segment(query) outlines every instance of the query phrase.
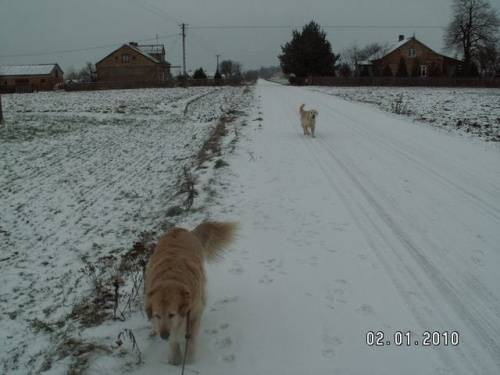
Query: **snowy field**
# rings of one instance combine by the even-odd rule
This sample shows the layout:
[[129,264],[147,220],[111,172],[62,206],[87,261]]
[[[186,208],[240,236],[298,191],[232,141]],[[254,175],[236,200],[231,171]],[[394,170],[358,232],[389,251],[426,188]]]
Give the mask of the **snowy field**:
[[[150,236],[163,231],[171,219],[167,216],[169,208],[183,203],[178,193],[185,167],[189,169],[196,165],[196,156],[222,117],[247,106],[253,97],[241,88],[198,88],[194,89],[116,91],[72,93],[46,93],[2,96],[6,125],[0,127],[0,205],[2,209],[0,224],[2,287],[0,306],[3,330],[7,339],[1,341],[2,366],[5,373],[26,373],[49,367],[61,344],[78,334],[73,325],[62,322],[79,302],[95,276],[82,269],[102,257],[122,255],[146,234]],[[38,323],[47,322],[41,329],[51,335],[40,335]],[[53,373],[62,373],[61,366],[55,363]],[[63,325],[54,332],[53,325]]]
[[407,116],[417,122],[424,122],[443,129],[454,132],[468,133],[490,141],[500,142],[500,89],[429,88],[372,87],[364,87],[360,88],[313,88],[314,91],[326,93],[343,99],[371,104],[376,106],[386,111]]
[[[200,334],[196,361],[187,365],[185,374],[430,374],[492,374],[500,372],[500,277],[497,269],[500,262],[500,148],[493,140],[500,122],[500,91],[463,90],[393,89],[342,89],[286,87],[260,81],[255,88],[208,88],[2,95],[6,124],[0,128],[0,269],[1,275],[0,324],[5,337],[0,344],[0,374],[181,374],[181,369],[167,365],[166,343],[151,334],[151,327],[142,311],[142,266],[159,234],[175,225],[193,228],[204,219],[240,221],[240,235],[221,262],[207,267],[208,299]],[[298,117],[298,106],[318,109],[317,139],[302,136]],[[412,116],[392,114],[391,104],[402,95]],[[445,124],[477,121],[482,131],[465,131]],[[188,181],[194,182],[193,206],[187,210]],[[377,103],[381,108],[355,102]]]

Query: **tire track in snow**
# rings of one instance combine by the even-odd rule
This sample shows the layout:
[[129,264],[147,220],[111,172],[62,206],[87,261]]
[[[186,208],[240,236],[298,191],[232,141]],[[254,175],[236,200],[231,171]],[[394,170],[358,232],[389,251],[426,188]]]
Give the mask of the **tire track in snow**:
[[[407,303],[420,325],[425,329],[437,325],[438,320],[441,326],[449,326],[446,311],[459,317],[462,328],[470,330],[473,334],[477,348],[457,347],[455,352],[440,351],[439,355],[455,373],[463,373],[466,368],[468,373],[488,374],[492,360],[499,367],[498,356],[500,349],[499,337],[500,329],[491,322],[498,321],[499,301],[489,290],[476,279],[474,285],[470,282],[466,285],[468,298],[462,303],[463,290],[451,280],[442,275],[439,268],[425,253],[411,233],[406,227],[398,222],[398,207],[390,204],[373,183],[368,180],[361,181],[362,172],[355,167],[355,163],[344,161],[336,154],[334,145],[321,138],[320,127],[316,139],[302,138],[310,152],[314,156],[332,187],[341,197],[357,223],[365,238],[392,279],[401,296]],[[330,110],[349,118],[354,132],[359,136],[372,140],[391,152],[395,152],[409,162],[415,168],[458,197],[466,200],[478,210],[492,220],[498,221],[498,211],[472,192],[455,184],[448,178],[439,174],[437,170],[429,165],[430,160],[425,157],[423,162],[417,158],[418,153],[394,144],[371,131],[366,131],[356,124],[356,120],[315,96],[314,100],[321,103]],[[283,98],[280,104],[282,112],[296,131],[300,132],[296,112],[285,105]],[[483,365],[481,360],[469,361],[470,358],[488,356],[489,364]],[[417,289],[420,293],[420,301],[407,292]],[[483,192],[492,192],[487,186],[481,186]],[[436,248],[426,240],[429,249]],[[396,212],[388,212],[389,207]],[[429,305],[434,310],[428,312]],[[400,252],[403,247],[407,252]],[[421,299],[426,301],[423,305]]]
[[[338,161],[331,158],[330,153],[326,159],[324,151],[317,148],[315,142],[320,142],[321,135],[318,135],[316,139],[302,138],[303,143],[314,158],[335,192],[339,195],[368,244],[385,270],[389,275],[400,295],[407,304],[419,324],[424,327],[429,327],[426,323],[432,319],[421,320],[425,313],[420,304],[409,297],[406,291],[417,289],[425,295],[431,296],[430,290],[418,279],[411,267],[406,264],[398,252],[393,240],[385,232],[381,230],[378,221],[379,217],[373,215],[372,211],[367,209],[368,205],[361,202],[359,194],[349,189],[354,182],[344,174],[342,168],[334,168]],[[297,122],[295,113],[281,105],[282,112],[292,126],[300,133],[301,129],[293,124]],[[446,354],[442,354],[444,362],[452,368],[452,361]],[[383,254],[383,248],[391,248],[391,256]],[[407,274],[413,275],[414,284],[409,285]],[[399,267],[394,266],[393,259],[394,254],[399,261]],[[459,373],[458,369],[454,367],[454,372]]]
[[[497,321],[500,304],[497,298],[491,294],[486,287],[477,285],[467,293],[469,300],[462,302],[461,296],[465,293],[452,282],[445,278],[437,267],[430,261],[410,233],[399,224],[396,216],[386,210],[380,200],[381,194],[375,195],[370,191],[378,192],[376,187],[367,180],[361,182],[357,176],[363,176],[362,172],[356,169],[353,163],[345,164],[333,150],[333,146],[322,139],[317,139],[319,143],[329,156],[329,161],[333,161],[346,178],[350,186],[354,186],[373,210],[367,211],[365,206],[357,203],[356,216],[361,213],[367,218],[371,216],[371,226],[370,231],[379,232],[394,255],[393,259],[399,259],[400,264],[397,268],[384,261],[386,268],[407,270],[397,276],[404,279],[410,275],[420,290],[426,290],[419,277],[412,269],[415,265],[422,270],[434,288],[438,290],[440,295],[460,318],[466,327],[472,328],[475,334],[477,342],[481,344],[483,350],[495,359],[500,350],[499,340],[500,330],[492,322]],[[497,219],[496,210],[488,210],[486,204],[480,199],[476,199],[475,195],[455,186],[451,181],[404,152],[401,147],[397,147],[371,131],[361,135],[365,137],[369,137],[385,147],[395,151],[410,161],[412,165],[429,174],[438,182],[455,192],[459,192],[464,199],[473,198],[476,207],[493,219]],[[381,219],[391,233],[407,250],[406,254],[410,255],[414,261],[410,267],[407,263],[408,259],[400,256],[400,246],[394,246],[391,239],[386,237],[380,228],[380,222],[377,218]],[[332,164],[324,162],[324,153],[319,153],[314,147],[310,147],[324,166],[323,169],[334,186],[338,173],[333,173],[326,167]],[[481,369],[469,367],[471,371],[483,373],[488,372],[486,368]],[[439,302],[434,299],[429,301],[429,306],[437,306]],[[414,311],[423,311],[416,304],[412,303]],[[424,293],[428,299],[434,293]],[[405,290],[400,288],[401,294],[405,295]],[[476,353],[468,353],[474,355],[482,351],[477,349]],[[351,194],[350,200],[355,199],[355,195]],[[431,249],[436,248],[433,244],[429,244]],[[474,301],[477,303],[467,304],[468,301]],[[336,191],[343,190],[338,185]],[[345,202],[352,207],[353,203]],[[397,210],[397,206],[391,208]],[[434,320],[430,319],[427,324]]]
[[[396,267],[384,260],[386,269],[405,269],[405,273],[399,272],[398,278],[406,278],[410,275],[420,291],[425,291],[425,299],[434,294],[420,281],[418,273],[414,272],[413,266],[417,265],[420,270],[424,271],[427,278],[438,291],[441,297],[448,302],[454,312],[459,316],[466,326],[472,328],[475,332],[476,337],[485,351],[489,352],[493,359],[500,351],[500,345],[498,339],[500,332],[497,326],[491,324],[490,322],[495,320],[495,316],[499,306],[497,299],[490,301],[491,305],[484,305],[484,298],[476,299],[478,303],[473,305],[463,303],[460,295],[464,292],[457,289],[453,283],[443,277],[439,269],[430,261],[410,234],[397,223],[397,219],[387,211],[374,195],[372,195],[358,179],[353,171],[340,161],[325,143],[320,141],[331,157],[350,182],[365,199],[374,211],[370,212],[358,205],[356,216],[361,213],[367,218],[371,216],[370,223],[372,227],[369,231],[379,233],[394,256],[392,259],[398,259],[400,264]],[[408,258],[403,258],[400,254],[400,246],[394,246],[394,242],[379,230],[380,222],[377,218],[381,219],[394,237],[407,249],[406,254],[410,255],[414,261],[411,266],[407,264]],[[439,302],[434,299],[427,305],[437,307]],[[413,303],[412,303],[412,310],[424,312]],[[399,287],[401,293],[404,297],[406,288]],[[474,297],[474,291],[470,291],[468,298]],[[335,180],[332,176],[328,176],[333,185]],[[482,311],[481,307],[487,307],[489,311]],[[430,319],[426,324],[427,330],[432,319]],[[372,249],[378,247],[372,243]],[[336,187],[337,192],[342,188]],[[352,207],[352,203],[345,203]],[[372,218],[375,211],[376,217]],[[331,172],[325,169],[325,173]],[[351,199],[356,198],[352,194]],[[487,290],[484,286],[481,290]],[[366,238],[371,236],[370,232]]]
[[[432,161],[420,150],[407,144],[405,148],[401,147],[394,138],[391,143],[387,139],[387,133],[383,137],[368,128],[357,125],[357,120],[345,112],[325,102],[321,101],[324,106],[350,121],[351,128],[361,136],[375,140],[380,144],[387,148],[392,150],[411,162],[415,166],[432,178],[440,180],[448,190],[459,193],[463,199],[470,201],[476,206],[479,207],[494,220],[500,222],[500,209],[493,206],[479,197],[474,193],[464,188],[436,170],[432,165]],[[482,178],[471,178],[475,183],[474,188],[480,189],[482,193],[487,194],[493,202],[499,197],[495,194],[498,190],[498,186],[488,181],[482,181]],[[454,167],[460,170],[464,174],[477,176],[473,171],[464,169],[458,164],[454,162]],[[425,158],[425,164],[416,158]],[[448,158],[447,162],[451,162]]]
[[[433,163],[437,159],[430,159],[423,149],[407,143],[403,148],[392,135],[385,133],[383,137],[366,126],[360,126],[357,122],[358,120],[344,110],[320,99],[318,102],[349,121],[349,129],[353,131],[362,137],[367,139],[397,153],[405,159],[409,161],[411,165],[428,176],[432,180],[442,185],[442,190],[447,191],[462,205],[466,202],[473,209],[487,216],[500,228],[500,208],[495,206],[495,202],[499,202],[500,197],[494,175],[498,172],[492,168],[480,175],[470,168],[465,168],[459,163],[448,157],[444,160],[439,160],[442,170],[448,170],[448,164],[455,168],[454,181],[439,171]],[[500,300],[490,293],[488,289],[483,287],[476,291],[484,294],[485,300],[495,301],[500,310]],[[488,196],[487,201],[478,196],[475,191]],[[370,189],[383,193],[373,183]],[[493,177],[490,181],[483,178],[487,172],[489,177]],[[355,163],[350,162],[350,168],[356,169]],[[358,175],[364,174],[359,170],[355,170]],[[478,280],[470,281],[478,286]],[[332,145],[328,145],[332,151]],[[467,219],[461,219],[466,223]],[[393,205],[394,210],[398,208]],[[473,181],[474,185],[469,184]]]
[[[425,153],[413,147],[404,148],[394,141],[390,142],[383,137],[365,127],[360,126],[352,116],[328,104],[325,104],[328,108],[350,120],[349,127],[361,136],[376,142],[382,146],[399,154],[409,161],[411,166],[415,167],[419,170],[428,175],[430,179],[442,185],[442,189],[450,192],[450,195],[457,196],[456,201],[463,205],[465,200],[469,203],[472,208],[477,210],[495,222],[498,227],[500,227],[500,209],[494,206],[494,202],[498,202],[498,196],[493,194],[497,189],[483,187],[489,184],[489,181],[484,181],[482,177],[474,179],[475,187],[489,195],[491,203],[487,203],[480,198],[473,192],[461,187],[461,181],[455,183],[431,166],[431,162]],[[474,278],[470,278],[466,283],[470,290],[467,296],[479,304],[485,301],[491,302],[484,307],[488,310],[491,317],[496,317],[499,310],[500,312],[500,299],[491,293],[489,289],[483,285],[480,281]],[[365,180],[364,185],[360,182],[360,186],[368,195],[368,190],[363,187],[370,184],[370,190],[376,191],[380,197],[383,195],[379,188],[368,180]],[[348,171],[353,170],[352,176],[363,176],[363,173],[356,167],[354,163],[350,163],[348,169],[345,165],[342,167]],[[320,140],[324,147],[332,157],[336,157],[332,145],[322,140]],[[427,241],[429,249],[434,249],[439,248],[432,241],[424,236],[421,238]],[[428,161],[424,163],[417,159],[422,156]],[[454,166],[467,173],[460,165],[456,164]],[[392,209],[396,211],[398,207],[392,203]],[[475,309],[476,304],[470,308]],[[388,200],[386,203],[391,204]]]

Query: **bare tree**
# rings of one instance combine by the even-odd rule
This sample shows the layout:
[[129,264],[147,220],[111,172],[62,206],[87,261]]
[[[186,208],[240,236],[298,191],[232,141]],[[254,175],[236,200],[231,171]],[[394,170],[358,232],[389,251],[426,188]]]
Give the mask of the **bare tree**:
[[358,62],[366,60],[371,57],[375,59],[381,58],[385,54],[388,49],[387,44],[371,43],[362,48],[358,47],[357,43],[355,41],[351,46],[347,48],[341,53],[342,59],[348,65],[351,70],[354,70]]
[[227,76],[228,77],[240,77],[242,73],[242,66],[240,63],[230,60],[225,60],[220,63],[220,73]]
[[488,45],[483,48],[481,48],[478,54],[477,59],[480,71],[483,76],[490,77],[494,75],[498,71],[500,71],[500,42],[495,45]]
[[488,0],[453,0],[452,10],[453,9],[452,20],[445,31],[444,38],[445,48],[450,52],[454,51],[458,53],[462,54],[465,67],[466,70],[470,68],[478,58],[481,51],[488,47],[497,45],[500,38],[500,18]]
[[84,68],[82,68],[78,74],[78,76],[82,81],[87,82],[96,82],[97,80],[97,75],[95,66],[91,62],[87,62]]
[[72,66],[70,66],[70,67],[66,69],[65,75],[65,79],[68,80],[72,80],[76,78],[77,78],[77,74],[74,67]]

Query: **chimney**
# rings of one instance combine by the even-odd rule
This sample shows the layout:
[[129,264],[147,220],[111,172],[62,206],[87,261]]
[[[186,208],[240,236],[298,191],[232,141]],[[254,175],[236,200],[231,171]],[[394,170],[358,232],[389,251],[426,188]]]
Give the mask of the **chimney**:
[[129,46],[130,45],[134,47],[138,47],[138,43],[134,42],[129,42]]
[[403,41],[405,38],[405,36],[403,35],[399,35],[399,42]]

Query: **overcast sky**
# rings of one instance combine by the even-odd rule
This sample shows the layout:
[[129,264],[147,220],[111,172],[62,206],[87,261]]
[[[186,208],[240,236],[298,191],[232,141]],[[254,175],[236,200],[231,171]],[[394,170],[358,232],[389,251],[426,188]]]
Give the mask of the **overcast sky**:
[[[188,24],[186,42],[187,71],[201,67],[210,72],[216,69],[216,55],[221,55],[220,60],[230,59],[242,63],[244,70],[257,69],[262,66],[280,65],[277,56],[281,51],[280,46],[291,40],[292,29],[300,29],[314,19],[324,30],[336,54],[355,43],[361,47],[369,43],[395,43],[400,34],[407,36],[415,35],[419,40],[435,51],[443,53],[443,28],[451,21],[451,0],[206,0],[0,0],[0,65],[47,63],[58,63],[65,72],[71,67],[78,70],[88,62],[96,63],[120,46],[131,41],[137,41],[143,44],[155,44],[157,36],[159,43],[164,44],[167,52],[167,60],[173,65],[182,65],[182,42],[180,24]],[[491,4],[500,12],[500,0],[491,0]]]

